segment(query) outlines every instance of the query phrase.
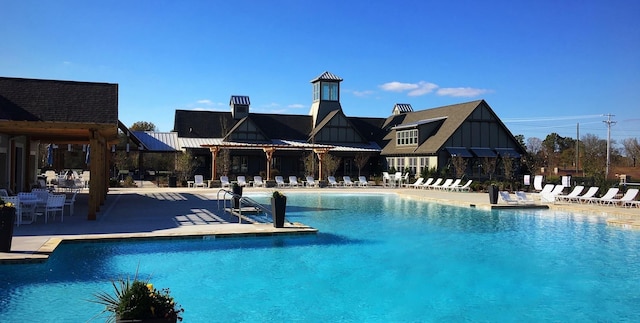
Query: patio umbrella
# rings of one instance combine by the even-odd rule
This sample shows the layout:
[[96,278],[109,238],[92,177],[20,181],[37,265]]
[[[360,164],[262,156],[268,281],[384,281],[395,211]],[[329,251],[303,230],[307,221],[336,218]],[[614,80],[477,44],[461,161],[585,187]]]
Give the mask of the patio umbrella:
[[51,144],[49,144],[47,148],[47,162],[48,166],[52,166],[53,162],[53,145]]
[[90,164],[90,145],[87,145],[86,151],[85,162],[86,164]]

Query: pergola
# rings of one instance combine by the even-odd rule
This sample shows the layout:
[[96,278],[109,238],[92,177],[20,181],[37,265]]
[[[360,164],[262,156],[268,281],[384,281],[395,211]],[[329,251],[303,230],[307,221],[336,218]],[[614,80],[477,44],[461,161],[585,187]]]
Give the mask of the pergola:
[[[270,143],[253,143],[231,142],[222,142],[219,144],[212,144],[200,145],[204,148],[209,148],[212,155],[212,179],[216,178],[217,170],[216,159],[218,154],[221,149],[260,149],[265,153],[266,159],[266,180],[271,180],[270,168],[273,155],[277,150],[308,150],[313,151],[317,155],[320,162],[321,162],[325,154],[335,147],[334,146],[328,145],[314,144],[288,141],[278,140],[274,140]],[[322,167],[319,167],[319,178],[322,178]]]

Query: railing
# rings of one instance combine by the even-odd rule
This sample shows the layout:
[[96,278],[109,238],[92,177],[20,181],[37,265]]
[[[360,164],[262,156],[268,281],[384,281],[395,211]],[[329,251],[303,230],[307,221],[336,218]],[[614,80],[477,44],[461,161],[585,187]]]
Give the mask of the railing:
[[[226,213],[227,207],[227,200],[229,200],[231,204],[229,207],[230,213],[233,208],[233,198],[239,198],[239,204],[238,213],[239,223],[241,223],[242,217],[242,207],[245,206],[253,207],[257,211],[259,211],[264,214],[267,221],[273,222],[273,218],[271,210],[254,200],[248,197],[244,197],[240,195],[236,194],[231,191],[224,189],[219,189],[217,195],[217,206],[220,210],[220,204],[221,200],[223,204],[222,206]],[[222,193],[222,199],[220,197],[220,193]]]

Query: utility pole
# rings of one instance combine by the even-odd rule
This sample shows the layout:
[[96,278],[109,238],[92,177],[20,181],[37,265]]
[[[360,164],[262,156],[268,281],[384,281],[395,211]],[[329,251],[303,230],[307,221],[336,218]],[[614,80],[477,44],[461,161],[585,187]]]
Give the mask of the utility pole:
[[611,133],[611,126],[615,124],[617,122],[611,120],[611,117],[616,116],[611,114],[605,114],[607,115],[602,115],[608,118],[607,119],[607,120],[602,121],[607,124],[608,129],[607,136],[607,151],[606,166],[606,170],[605,179],[607,179],[609,174],[610,166],[610,147],[611,137],[610,139]]
[[575,171],[576,176],[578,175],[579,167],[579,143],[580,139],[579,138],[579,123],[577,123],[576,134],[576,147],[575,152],[576,150],[576,154],[575,158],[576,158],[575,162],[575,166],[576,172]]

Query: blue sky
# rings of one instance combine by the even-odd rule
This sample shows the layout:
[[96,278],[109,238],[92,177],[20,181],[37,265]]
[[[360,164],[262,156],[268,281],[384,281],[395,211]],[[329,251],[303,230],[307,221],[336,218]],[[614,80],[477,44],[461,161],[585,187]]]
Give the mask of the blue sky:
[[341,77],[341,103],[346,116],[387,117],[395,103],[409,103],[417,110],[484,98],[515,135],[544,138],[548,133],[556,132],[563,136],[576,137],[576,124],[580,123],[580,136],[590,133],[606,138],[605,114],[613,114],[612,139],[619,140],[640,136],[640,0],[599,1],[414,1],[332,1],[244,1],[68,1],[4,0],[2,4],[0,66],[1,76],[119,83],[119,117],[127,126],[137,121],[151,121],[162,131],[172,131],[175,109],[227,110],[230,95],[250,95],[252,112],[296,114],[308,114],[312,96],[310,80],[327,70]]

